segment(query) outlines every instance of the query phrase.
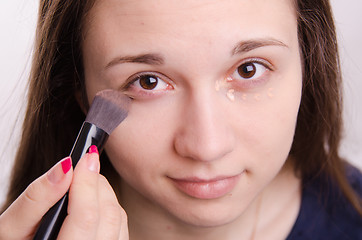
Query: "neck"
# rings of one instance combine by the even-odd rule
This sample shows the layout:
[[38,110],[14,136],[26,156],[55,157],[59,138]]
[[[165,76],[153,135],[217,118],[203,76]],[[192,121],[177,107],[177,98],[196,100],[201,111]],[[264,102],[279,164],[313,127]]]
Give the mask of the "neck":
[[293,226],[299,212],[301,196],[300,189],[300,181],[295,176],[292,168],[285,166],[271,183],[262,191],[239,217],[228,223],[220,226],[208,227],[203,227],[191,225],[180,220],[169,213],[158,205],[145,198],[126,183],[122,181],[119,199],[128,216],[129,232],[131,240],[146,239],[167,239],[184,240],[205,239],[209,240],[220,239],[251,239],[255,240],[260,239],[285,239]]

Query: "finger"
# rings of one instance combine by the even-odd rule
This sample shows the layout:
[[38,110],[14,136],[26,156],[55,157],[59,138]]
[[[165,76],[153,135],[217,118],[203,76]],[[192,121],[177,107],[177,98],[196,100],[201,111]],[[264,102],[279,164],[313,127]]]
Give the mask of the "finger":
[[121,237],[121,231],[126,231],[128,237],[127,217],[125,211],[121,207],[118,202],[117,198],[112,188],[104,176],[100,175],[99,178],[99,189],[100,211],[100,221],[97,234],[97,239],[126,239]]
[[129,240],[129,236],[128,223],[126,212],[125,211],[123,215],[122,213],[122,219],[123,217],[122,224],[120,231],[120,235],[119,240]]
[[54,166],[46,173],[41,176],[29,185],[27,188],[0,217],[0,237],[6,239],[19,239],[31,236],[35,233],[36,228],[44,214],[65,194],[69,187],[72,179],[72,173],[71,160],[70,157],[63,159]]
[[74,171],[73,181],[72,182],[69,193],[68,214],[63,224],[59,234],[59,239],[94,239],[96,235],[99,221],[98,196],[98,187],[99,165],[99,158],[98,154],[86,153],[79,161]]

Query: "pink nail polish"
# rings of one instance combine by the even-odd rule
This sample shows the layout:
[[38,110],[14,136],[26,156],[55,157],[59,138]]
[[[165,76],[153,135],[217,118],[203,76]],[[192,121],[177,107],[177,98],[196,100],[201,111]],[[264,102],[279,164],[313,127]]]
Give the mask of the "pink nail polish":
[[89,147],[88,153],[92,154],[93,153],[99,154],[97,147],[94,145],[93,145]]
[[66,158],[61,162],[62,168],[62,169],[64,173],[65,174],[70,170],[72,165],[71,159],[72,158],[68,157]]

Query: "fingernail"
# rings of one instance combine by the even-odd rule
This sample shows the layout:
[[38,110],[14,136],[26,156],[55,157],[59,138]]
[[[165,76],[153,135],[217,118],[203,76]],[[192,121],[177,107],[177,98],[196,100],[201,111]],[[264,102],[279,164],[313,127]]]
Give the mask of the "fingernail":
[[92,154],[93,153],[99,154],[97,147],[94,145],[93,145],[89,147],[88,153]]
[[48,179],[51,183],[56,184],[60,182],[63,178],[66,173],[70,170],[72,165],[70,156],[60,161],[60,165],[59,163],[54,166],[48,173],[47,175]]
[[72,165],[71,159],[72,158],[68,157],[63,160],[61,162],[63,173],[66,174],[70,169]]
[[98,158],[92,157],[89,155],[87,158],[87,166],[90,171],[98,173],[100,169]]

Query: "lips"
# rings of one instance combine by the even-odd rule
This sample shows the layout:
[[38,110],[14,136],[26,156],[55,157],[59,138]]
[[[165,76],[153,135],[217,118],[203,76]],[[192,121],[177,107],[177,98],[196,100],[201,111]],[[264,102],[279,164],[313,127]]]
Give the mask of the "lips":
[[177,188],[184,193],[192,197],[200,199],[215,199],[220,198],[224,196],[233,190],[239,179],[242,174],[239,174],[234,176],[220,177],[209,179],[210,180],[195,178],[175,179],[171,178]]

